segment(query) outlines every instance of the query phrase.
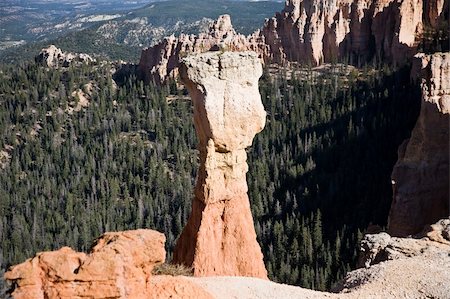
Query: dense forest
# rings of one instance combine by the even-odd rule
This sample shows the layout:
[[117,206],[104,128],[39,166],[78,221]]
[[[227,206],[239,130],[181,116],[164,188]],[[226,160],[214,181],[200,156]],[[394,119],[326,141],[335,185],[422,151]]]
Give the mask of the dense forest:
[[[67,246],[86,251],[94,238],[107,231],[141,228],[152,228],[165,233],[169,261],[173,246],[188,217],[198,163],[197,141],[193,125],[191,104],[174,82],[162,87],[145,85],[131,75],[118,87],[112,79],[110,63],[83,65],[53,69],[26,62],[19,65],[0,65],[0,194],[0,259],[1,271],[32,256],[37,252]],[[349,70],[341,65],[336,65],[321,73],[307,68],[266,72],[260,82],[260,90],[268,116],[266,128],[255,139],[249,151],[249,193],[256,230],[271,280],[322,290],[329,288],[349,270],[355,266],[359,238],[370,223],[385,226],[391,198],[390,174],[397,157],[397,147],[407,137],[418,115],[419,97],[417,88],[410,82],[408,69],[393,70],[385,66]]]

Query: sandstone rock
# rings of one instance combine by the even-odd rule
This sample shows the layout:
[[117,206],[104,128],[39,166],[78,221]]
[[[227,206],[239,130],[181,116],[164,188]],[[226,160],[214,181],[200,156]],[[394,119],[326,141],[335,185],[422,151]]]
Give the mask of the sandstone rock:
[[5,273],[5,278],[11,282],[14,288],[12,294],[14,298],[38,299],[45,298],[79,298],[83,297],[94,298],[149,298],[152,293],[152,285],[149,281],[153,267],[164,261],[165,257],[164,243],[165,239],[164,235],[155,231],[139,229],[139,230],[114,233],[106,233],[96,240],[91,250],[88,254],[76,252],[70,248],[64,247],[56,251],[39,253],[33,258],[29,259],[23,263],[15,266]]
[[450,219],[441,219],[434,224],[425,227],[423,231],[412,238],[404,238],[392,237],[388,234],[384,232],[376,234],[366,234],[360,244],[359,267],[364,267],[368,268],[372,265],[377,264],[383,261],[409,257],[425,255],[431,251],[440,250],[450,250]]
[[214,297],[206,290],[197,284],[191,281],[185,277],[178,277],[163,275],[153,276],[150,281],[151,288],[152,292],[150,297],[147,298],[153,299],[174,298],[184,298],[207,299],[213,299]]
[[236,53],[228,52],[211,52],[192,56],[183,60],[181,68],[181,77],[189,91],[194,105],[194,123],[199,138],[200,166],[192,207],[192,213],[178,241],[174,251],[174,262],[193,266],[195,276],[217,275],[267,277],[260,248],[257,242],[247,192],[246,173],[248,169],[245,148],[251,145],[254,136],[264,128],[266,115],[261,100],[258,88],[258,79],[263,74],[260,60],[255,53],[249,52]]
[[333,289],[343,295],[349,295],[341,298],[447,298],[450,291],[450,287],[447,282],[450,272],[450,242],[442,243],[441,241],[450,223],[450,219],[442,219],[432,226],[434,230],[432,236],[438,239],[436,243],[430,236],[417,235],[413,238],[404,238],[392,237],[386,233],[382,233],[365,236],[361,243],[359,266],[364,268],[349,272],[341,283]]
[[287,0],[285,7],[282,11],[266,21],[261,29],[247,37],[236,33],[232,27],[229,16],[221,16],[211,28],[209,34],[191,35],[182,35],[177,38],[173,36],[167,38],[158,44],[142,51],[139,69],[147,81],[164,82],[168,77],[177,75],[180,58],[190,53],[199,53],[214,49],[224,49],[236,51],[252,50],[258,53],[265,63],[276,63],[284,65],[290,62],[310,63],[314,65],[337,60],[348,60],[353,64],[359,64],[375,59],[396,64],[403,64],[415,54],[425,25],[435,29],[441,24],[448,24],[448,14],[449,0],[331,0],[327,1],[317,0]]
[[[437,242],[428,238],[423,239],[405,238],[392,237],[386,233],[378,233],[380,234],[369,235],[365,235],[361,243],[358,266],[368,268],[371,266],[379,263],[385,261],[424,255],[428,252],[435,251],[442,251],[450,248],[449,246],[442,246]],[[445,245],[450,245],[449,243]]]
[[[324,2],[317,0],[288,0],[285,9],[275,16],[276,21],[269,22],[270,30],[263,30],[270,38],[265,39],[272,52],[284,53],[287,60],[317,64],[328,62],[338,59],[350,58],[354,62],[362,62],[370,60],[375,56],[398,63],[403,62],[404,58],[414,54],[418,36],[422,29],[422,0],[405,0],[401,1],[387,0],[337,0]],[[275,61],[282,61],[285,57],[277,57]],[[281,46],[283,51],[276,49]]]
[[52,67],[57,66],[63,54],[62,50],[53,45],[51,45],[47,48],[42,49],[38,56],[35,58],[36,62],[44,64],[45,66]]
[[433,55],[418,54],[415,58],[413,69],[421,79],[422,93],[422,99],[420,115],[409,139],[402,144],[399,149],[399,157],[392,174],[393,188],[393,200],[389,217],[388,230],[391,235],[404,236],[420,232],[423,227],[434,223],[439,219],[449,217],[449,137],[450,91],[450,53],[437,53]]
[[193,53],[201,53],[212,50],[230,50],[235,51],[256,50],[258,45],[256,36],[247,37],[236,33],[232,26],[230,16],[228,15],[222,15],[211,26],[208,33],[203,33],[197,36],[182,34],[178,37],[172,36],[164,38],[160,43],[143,50],[141,56],[138,69],[142,76],[147,82],[152,81],[159,83],[164,81],[170,77],[176,76],[181,58]]

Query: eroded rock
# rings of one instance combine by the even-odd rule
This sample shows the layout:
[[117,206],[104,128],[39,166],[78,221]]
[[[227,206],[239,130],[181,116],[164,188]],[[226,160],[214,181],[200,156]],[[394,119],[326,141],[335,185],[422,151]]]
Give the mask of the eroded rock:
[[156,231],[140,229],[140,230],[106,233],[96,240],[91,250],[88,254],[77,252],[68,247],[64,247],[58,250],[49,252],[42,252],[21,264],[12,267],[5,275],[5,279],[11,282],[13,286],[12,296],[17,299],[66,298],[149,298],[153,292],[150,280],[152,270],[154,266],[163,262],[165,258],[164,235]]
[[397,236],[405,236],[419,233],[424,226],[435,223],[439,219],[449,217],[449,137],[450,95],[450,53],[437,53],[432,55],[419,54],[415,56],[413,71],[417,77],[421,78],[422,94],[421,111],[410,138],[401,145],[398,152],[399,157],[392,174],[393,188],[393,200],[389,217],[388,230],[390,234]]
[[214,49],[223,49],[235,51],[251,50],[257,52],[264,62],[285,65],[291,62],[297,62],[318,65],[324,62],[331,62],[342,60],[358,65],[374,60],[400,65],[406,62],[416,54],[425,26],[429,31],[436,30],[449,22],[448,15],[449,0],[331,0],[327,1],[317,0],[287,0],[284,9],[265,22],[261,29],[248,36],[237,34],[232,27],[229,15],[221,16],[207,34],[193,35],[182,35],[177,38],[173,36],[166,38],[160,43],[142,51],[139,69],[147,81],[164,82],[168,77],[177,75],[180,58],[189,54],[205,52]]
[[194,105],[194,123],[199,138],[200,164],[190,218],[179,239],[174,251],[174,262],[193,266],[195,276],[227,275],[232,276],[249,276],[267,278],[267,273],[263,261],[261,250],[257,242],[247,192],[246,173],[248,169],[245,148],[251,145],[254,136],[264,128],[266,113],[262,104],[258,88],[258,80],[262,74],[262,65],[256,53],[251,52],[233,53],[210,52],[205,54],[193,55],[183,60],[180,73],[183,81],[187,87]]
[[165,38],[159,43],[142,51],[138,69],[147,82],[152,81],[158,83],[163,82],[168,78],[178,75],[178,68],[180,64],[180,58],[185,57],[190,54],[201,53],[206,52],[211,50],[220,51],[226,50],[231,51],[236,51],[257,50],[259,43],[255,34],[248,37],[237,33],[232,26],[230,15],[221,15],[210,27],[208,33],[202,33],[199,35],[193,35],[181,34],[178,38],[173,35]]
[[68,67],[72,62],[85,63],[89,63],[95,61],[92,57],[87,54],[81,53],[77,54],[66,52],[64,52],[59,48],[51,44],[48,48],[43,48],[35,59],[36,62],[48,67],[54,68],[61,67]]

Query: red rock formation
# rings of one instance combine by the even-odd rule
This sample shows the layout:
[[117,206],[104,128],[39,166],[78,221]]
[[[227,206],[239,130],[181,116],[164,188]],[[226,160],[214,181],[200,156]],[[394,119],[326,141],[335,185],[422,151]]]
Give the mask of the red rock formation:
[[317,64],[347,57],[364,61],[372,58],[374,54],[381,58],[389,59],[395,63],[403,61],[404,57],[413,54],[418,43],[416,39],[422,28],[423,0],[405,0],[401,1],[389,0],[336,0],[332,1],[304,0],[288,0],[284,10],[266,23],[263,29],[263,33],[270,48],[270,53],[280,53],[274,57],[276,62],[286,60]]
[[148,298],[153,294],[152,285],[149,279],[154,266],[164,261],[165,257],[164,243],[165,239],[164,235],[154,230],[139,230],[114,233],[106,233],[96,240],[89,254],[77,252],[68,247],[64,247],[56,251],[39,253],[33,258],[13,267],[5,274],[5,278],[13,283],[15,288],[12,294],[15,299],[70,298]]
[[267,273],[263,261],[261,250],[257,242],[247,192],[246,173],[248,169],[245,148],[251,145],[254,136],[264,128],[266,115],[261,100],[258,88],[258,80],[262,73],[261,61],[254,52],[231,53],[211,52],[192,56],[183,60],[181,76],[188,89],[194,103],[194,121],[199,140],[200,166],[190,218],[177,243],[174,252],[174,262],[193,266],[195,276],[225,275],[230,276],[249,276],[267,278]]
[[450,53],[437,53],[433,55],[418,54],[415,58],[413,70],[422,80],[422,101],[420,115],[409,139],[402,144],[399,149],[399,157],[392,174],[393,188],[393,200],[389,217],[388,230],[392,235],[401,236],[418,233],[424,227],[450,215],[449,208],[449,137],[450,91]]
[[139,69],[147,81],[163,82],[169,75],[176,75],[176,70],[179,64],[179,58],[189,53],[198,53],[207,51],[214,47],[237,51],[251,50],[257,52],[264,61],[285,64],[292,61],[315,64],[337,60],[348,59],[355,64],[365,62],[374,58],[400,65],[417,53],[417,48],[425,23],[432,28],[448,21],[448,0],[331,0],[327,1],[317,0],[287,0],[285,8],[273,18],[267,20],[261,29],[247,37],[236,33],[232,27],[229,16],[221,16],[208,34],[192,35],[182,35],[178,38],[172,36],[165,39],[159,44],[142,51]]

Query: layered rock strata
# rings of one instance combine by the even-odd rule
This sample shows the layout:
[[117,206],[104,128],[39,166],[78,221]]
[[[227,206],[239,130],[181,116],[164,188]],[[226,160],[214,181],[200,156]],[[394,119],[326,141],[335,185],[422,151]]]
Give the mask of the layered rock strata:
[[375,55],[382,58],[397,62],[414,52],[417,45],[417,36],[422,32],[423,0],[405,0],[401,1],[389,0],[334,0],[326,1],[304,0],[287,0],[285,9],[267,22],[262,30],[276,62],[286,59],[292,61],[309,62],[313,64],[345,58],[360,60],[355,62],[361,62],[369,60]]
[[449,207],[450,198],[449,191],[449,156],[450,86],[450,53],[438,53],[431,55],[417,54],[415,58],[412,72],[421,79],[422,97],[421,108],[419,116],[410,138],[401,145],[398,151],[398,160],[392,173],[393,193],[393,200],[389,217],[388,232],[396,236],[404,236],[417,233],[426,225],[434,223],[439,219],[450,216]]
[[291,62],[309,63],[315,65],[325,62],[332,62],[338,60],[347,60],[353,64],[360,64],[374,59],[401,65],[415,54],[425,28],[429,31],[434,30],[449,22],[449,0],[327,0],[287,0],[285,7],[282,11],[266,21],[262,28],[249,36],[244,36],[235,32],[227,15],[220,17],[207,34],[174,36],[166,38],[160,43],[142,51],[139,69],[147,81],[162,82],[176,73],[180,58],[190,53],[206,52],[212,49],[225,49],[235,51],[251,50],[257,52],[264,62],[283,64]]
[[257,242],[247,192],[246,173],[248,169],[245,149],[250,146],[255,135],[262,130],[265,125],[266,113],[262,104],[258,88],[258,80],[262,74],[262,65],[256,53],[250,52],[232,53],[209,52],[188,57],[182,61],[180,75],[190,94],[194,105],[194,122],[199,140],[200,164],[190,218],[177,242],[174,252],[174,262],[193,266],[195,276],[249,276],[267,278],[267,273],[263,261],[261,250]]

